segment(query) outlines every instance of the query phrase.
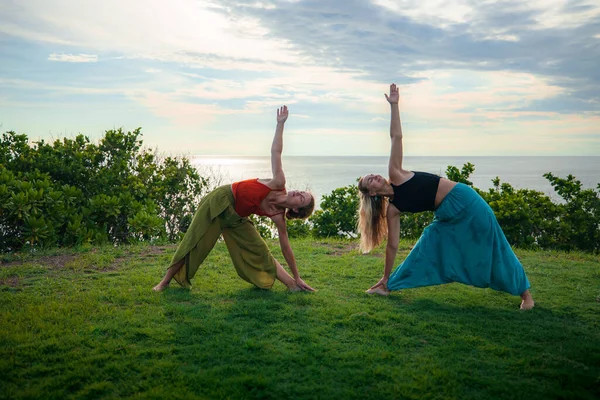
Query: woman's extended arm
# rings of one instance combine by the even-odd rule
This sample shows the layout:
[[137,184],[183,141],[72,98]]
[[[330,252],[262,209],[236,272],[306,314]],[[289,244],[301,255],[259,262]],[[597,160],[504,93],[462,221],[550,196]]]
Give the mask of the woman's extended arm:
[[387,289],[387,283],[393,267],[398,248],[400,228],[400,213],[396,207],[392,205],[388,205],[386,217],[388,226],[388,233],[385,257],[384,272],[383,276],[378,283],[370,288],[371,290],[383,285],[383,287]]
[[402,172],[403,150],[402,139],[402,132],[399,109],[399,92],[396,85],[392,84],[390,87],[390,95],[385,94],[386,100],[390,103],[391,111],[390,127],[391,149],[388,168],[389,168],[389,176],[393,183],[394,182],[398,181]]
[[271,189],[277,189],[284,188],[286,183],[282,165],[281,157],[283,149],[283,135],[284,125],[288,116],[288,110],[286,105],[277,110],[277,124],[274,138],[273,139],[271,150],[271,161],[273,178],[270,183]]
[[271,218],[277,227],[281,251],[288,265],[294,279],[300,289],[308,291],[314,291],[314,289],[304,282],[300,277],[293,252],[288,237],[285,218],[283,214],[278,214]]

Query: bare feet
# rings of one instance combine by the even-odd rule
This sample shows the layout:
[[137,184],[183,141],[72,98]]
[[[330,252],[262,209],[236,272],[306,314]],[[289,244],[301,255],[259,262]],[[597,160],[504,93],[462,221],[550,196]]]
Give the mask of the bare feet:
[[153,291],[160,292],[164,290],[168,287],[168,284],[165,285],[160,283],[154,287],[153,290]]
[[534,303],[533,299],[529,290],[527,290],[521,294],[522,302],[520,306],[520,309],[525,310],[529,310],[533,308],[534,307]]
[[375,294],[383,296],[388,296],[390,293],[391,292],[383,287],[379,286],[378,287],[366,290],[366,293],[369,294]]

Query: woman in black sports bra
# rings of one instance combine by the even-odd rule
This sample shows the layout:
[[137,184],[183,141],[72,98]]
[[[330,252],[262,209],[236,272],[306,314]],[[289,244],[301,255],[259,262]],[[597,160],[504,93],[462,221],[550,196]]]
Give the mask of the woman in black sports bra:
[[[360,179],[358,185],[360,196],[359,229],[361,236],[360,248],[365,254],[381,243],[387,235],[387,242],[383,277],[366,292],[373,294],[388,295],[390,291],[456,282],[503,291],[522,297],[521,309],[530,309],[535,305],[529,290],[530,284],[523,268],[506,239],[491,208],[471,187],[429,173],[405,170],[402,166],[403,153],[401,124],[398,104],[399,98],[398,88],[393,83],[390,87],[390,94],[385,96],[391,107],[391,152],[389,160],[389,181],[379,175],[366,175]],[[434,211],[435,219],[425,230],[405,260],[391,273],[398,247],[400,227],[400,212],[416,212]]]

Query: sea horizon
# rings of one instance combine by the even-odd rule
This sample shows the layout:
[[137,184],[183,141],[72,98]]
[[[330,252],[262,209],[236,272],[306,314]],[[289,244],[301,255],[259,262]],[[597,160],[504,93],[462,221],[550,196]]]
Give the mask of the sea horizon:
[[[503,183],[508,183],[517,189],[539,190],[556,201],[561,200],[543,174],[548,172],[565,179],[569,173],[581,181],[583,188],[596,188],[600,181],[600,156],[500,156],[404,156],[403,168],[434,173],[445,177],[446,168],[451,165],[460,169],[465,163],[470,162],[476,167],[469,179],[477,189],[486,190],[493,186],[492,180],[498,176]],[[282,160],[288,188],[312,191],[319,205],[323,195],[331,193],[334,189],[354,184],[359,177],[371,173],[387,176],[387,168],[388,156],[309,156],[283,155]],[[190,160],[202,175],[214,176],[222,184],[250,178],[271,178],[270,156],[195,155],[191,155]]]
[[[492,158],[513,157],[517,158],[528,157],[545,157],[549,158],[560,157],[564,158],[568,157],[577,158],[596,158],[600,157],[595,155],[488,155],[442,155],[444,156],[436,155],[410,155],[403,158],[412,157],[429,157],[433,158],[436,157],[440,158],[459,157],[469,157]],[[363,155],[282,155],[282,158],[291,157],[313,157],[317,158],[336,157],[342,158],[349,157],[388,157],[388,155],[367,155],[361,154]],[[221,157],[244,158],[244,157],[251,158],[268,158],[271,156],[261,155],[247,155],[225,154],[193,154],[194,157]]]

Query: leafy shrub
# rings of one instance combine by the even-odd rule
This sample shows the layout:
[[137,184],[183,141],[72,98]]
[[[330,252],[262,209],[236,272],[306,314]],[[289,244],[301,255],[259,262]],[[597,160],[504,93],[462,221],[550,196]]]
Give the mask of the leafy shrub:
[[446,170],[446,177],[450,180],[456,182],[465,184],[472,187],[473,183],[470,181],[468,179],[475,170],[475,166],[469,162],[464,164],[460,171],[456,166],[448,166]]
[[433,212],[409,213],[404,212],[400,214],[400,238],[407,239],[415,239],[419,238],[423,231],[433,220]]
[[311,226],[309,222],[305,220],[294,219],[286,221],[287,225],[287,230],[289,238],[300,238],[307,237],[311,235]]
[[357,211],[359,204],[358,189],[357,185],[351,185],[333,190],[330,195],[324,195],[320,205],[320,209],[315,211],[309,220],[313,225],[312,233],[317,237],[356,237],[357,217]]
[[208,186],[208,181],[200,177],[188,160],[168,157],[159,160],[153,152],[142,148],[141,132],[139,128],[131,132],[110,129],[96,145],[85,136],[79,134],[73,139],[66,138],[49,143],[42,140],[30,144],[26,135],[6,132],[0,140],[0,251],[16,250],[26,246],[50,246],[88,243],[125,243],[133,240],[178,239],[183,222],[190,220],[196,205]]
[[600,183],[596,189],[582,189],[582,183],[570,174],[566,179],[557,177],[549,172],[543,176],[549,181],[557,193],[564,199],[565,203],[558,206],[559,210],[555,235],[554,247],[567,250],[578,249],[597,253],[600,252]]
[[[250,219],[261,236],[266,239],[270,239],[277,238],[278,236],[277,230],[275,225],[271,219],[267,217],[255,215],[252,215],[248,218]],[[289,238],[297,238],[310,236],[311,232],[309,223],[306,220],[292,219],[290,220],[286,220],[287,232]]]

